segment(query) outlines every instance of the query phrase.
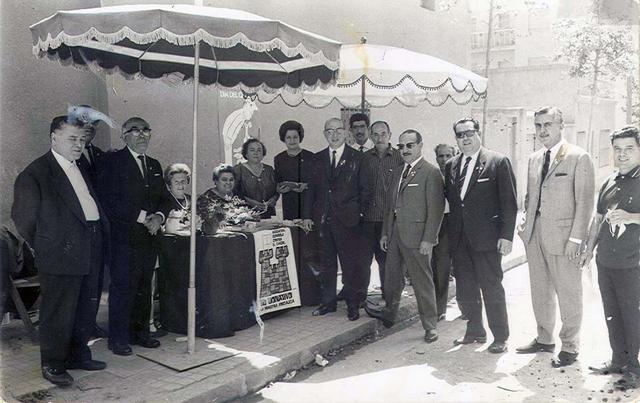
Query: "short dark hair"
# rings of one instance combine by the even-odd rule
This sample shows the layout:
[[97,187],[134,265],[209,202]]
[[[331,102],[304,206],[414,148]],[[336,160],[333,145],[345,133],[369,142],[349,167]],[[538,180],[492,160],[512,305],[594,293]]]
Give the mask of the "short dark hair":
[[163,177],[166,184],[169,185],[171,180],[173,176],[177,174],[182,173],[186,174],[190,183],[191,177],[191,170],[186,164],[182,163],[172,163],[165,169]]
[[288,131],[291,130],[297,131],[301,143],[304,137],[304,129],[301,123],[293,120],[290,120],[285,122],[280,126],[279,131],[279,137],[281,142],[285,142],[285,136]]
[[401,136],[405,134],[409,134],[411,133],[415,134],[416,138],[416,143],[418,144],[422,143],[422,136],[417,130],[413,129],[408,129],[404,131],[399,135]]
[[451,149],[452,153],[452,155],[454,155],[456,154],[456,150],[454,146],[446,143],[441,143],[437,145],[436,145],[434,149],[434,153],[435,153],[437,157],[438,153],[438,149],[446,147]]
[[50,127],[49,134],[53,133],[58,130],[61,129],[64,124],[68,124],[77,127],[82,128],[84,123],[76,121],[72,123],[70,123],[67,115],[61,115],[53,118],[50,124]]
[[249,139],[243,143],[242,148],[242,155],[246,160],[249,145],[253,143],[258,143],[261,145],[263,152],[263,157],[266,156],[267,152],[266,146],[258,139],[254,138]]
[[369,118],[366,114],[358,112],[360,113],[355,113],[349,117],[349,126],[353,128],[353,123],[360,121],[365,121],[366,126],[369,127],[370,125],[370,120]]
[[139,117],[132,117],[128,119],[122,124],[122,131],[123,133],[127,131],[134,123],[141,122],[146,123],[149,127],[149,123],[144,119]]
[[613,146],[614,139],[627,138],[633,138],[638,146],[640,146],[640,133],[637,127],[631,126],[627,126],[617,130],[610,134],[610,139]]
[[231,173],[234,177],[235,180],[235,172],[233,166],[232,166],[228,164],[221,163],[213,169],[212,176],[212,180],[215,182],[224,173]]
[[554,120],[561,124],[563,123],[563,114],[561,110],[557,107],[553,106],[546,106],[541,108],[540,108],[534,112],[534,118],[540,115],[547,114],[553,114],[554,116]]
[[480,127],[479,123],[475,118],[471,117],[465,117],[458,120],[453,124],[453,130],[455,135],[456,131],[456,126],[460,124],[468,122],[472,122],[474,126],[474,130],[479,131]]
[[390,132],[390,128],[389,125],[386,121],[380,120],[373,122],[370,126],[372,129],[373,127],[373,126],[378,124],[382,124],[386,126],[387,132],[391,133]]

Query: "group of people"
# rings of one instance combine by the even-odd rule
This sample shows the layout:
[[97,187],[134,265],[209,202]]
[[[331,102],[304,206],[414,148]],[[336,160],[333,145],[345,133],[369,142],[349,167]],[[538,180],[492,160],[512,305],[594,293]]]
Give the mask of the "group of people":
[[[613,353],[612,361],[592,369],[601,373],[624,372],[622,387],[636,387],[639,377],[640,229],[640,181],[640,137],[636,128],[628,127],[612,133],[611,139],[618,172],[602,185],[594,218],[595,175],[592,160],[586,152],[564,140],[562,112],[553,106],[534,112],[536,136],[544,147],[529,157],[524,220],[517,224],[516,180],[509,158],[482,145],[479,123],[471,117],[454,122],[455,146],[443,143],[434,148],[437,167],[423,158],[423,135],[413,128],[401,132],[397,146],[391,146],[392,129],[386,121],[371,122],[365,113],[351,115],[348,131],[339,117],[326,120],[323,132],[328,146],[315,154],[300,147],[305,134],[302,124],[290,120],[281,125],[278,136],[287,148],[274,157],[274,168],[262,162],[268,151],[260,139],[247,139],[241,150],[245,161],[234,166],[221,164],[212,171],[214,187],[199,196],[195,209],[187,189],[191,174],[188,165],[174,162],[163,171],[158,161],[146,154],[152,131],[147,121],[134,116],[122,125],[123,149],[105,154],[91,144],[97,122],[81,122],[65,116],[55,117],[50,126],[51,150],[28,166],[16,179],[12,217],[19,231],[35,251],[43,299],[40,318],[42,374],[47,380],[62,386],[74,382],[67,369],[101,370],[107,364],[92,359],[87,342],[96,329],[95,319],[101,292],[104,266],[109,266],[109,349],[117,355],[132,355],[131,343],[153,349],[161,343],[149,334],[152,277],[158,255],[154,238],[173,217],[206,220],[210,204],[238,200],[260,212],[262,219],[271,217],[281,196],[283,217],[302,226],[297,262],[320,286],[314,317],[336,311],[340,300],[346,301],[348,320],[358,320],[361,308],[389,328],[394,324],[407,274],[413,286],[426,343],[438,340],[437,322],[445,317],[450,274],[455,275],[457,302],[467,320],[466,333],[453,342],[457,345],[487,342],[487,333],[482,317],[483,304],[493,339],[488,352],[505,353],[509,331],[501,258],[511,252],[514,233],[518,233],[526,245],[537,333],[531,344],[515,349],[520,353],[554,352],[555,300],[559,301],[562,323],[560,352],[552,361],[554,368],[569,365],[577,360],[582,310],[581,267],[589,263],[596,245],[600,284]],[[368,305],[366,301],[373,258],[378,263],[384,307]],[[338,292],[338,266],[342,272],[342,289]]]

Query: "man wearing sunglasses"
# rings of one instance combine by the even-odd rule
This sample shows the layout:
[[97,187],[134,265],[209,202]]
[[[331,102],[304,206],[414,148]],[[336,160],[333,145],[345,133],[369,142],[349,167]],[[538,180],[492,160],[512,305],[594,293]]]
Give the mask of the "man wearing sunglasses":
[[469,117],[458,120],[453,126],[457,144],[462,153],[446,162],[445,173],[445,190],[450,209],[448,220],[449,238],[449,248],[452,256],[457,289],[456,296],[461,310],[468,317],[467,327],[464,337],[454,340],[454,345],[486,342],[486,331],[483,324],[482,307],[484,301],[489,327],[494,337],[494,341],[487,350],[492,353],[504,353],[507,349],[506,343],[509,333],[505,294],[501,283],[503,276],[500,259],[511,252],[517,209],[515,177],[509,160],[506,156],[482,147],[478,120]]
[[146,155],[152,133],[149,125],[143,118],[135,117],[127,120],[122,127],[122,138],[127,147],[112,153],[105,154],[99,174],[99,192],[107,214],[112,223],[112,249],[110,269],[109,318],[109,348],[116,355],[129,355],[133,353],[129,344],[135,344],[148,348],[158,347],[160,343],[149,335],[149,320],[151,305],[151,282],[157,254],[153,239],[168,212],[159,212],[159,207],[166,196],[166,189],[160,164],[157,160]]
[[404,285],[404,274],[406,271],[411,279],[415,293],[422,325],[425,331],[424,339],[428,344],[439,339],[436,329],[437,317],[436,297],[431,264],[432,249],[437,243],[438,232],[444,212],[444,189],[442,176],[439,169],[422,158],[423,139],[418,131],[410,129],[400,135],[398,147],[405,164],[394,168],[390,188],[393,196],[385,214],[380,242],[380,248],[387,253],[384,282],[386,307],[380,311],[368,306],[365,309],[370,316],[380,319],[386,327],[391,327],[394,323]]

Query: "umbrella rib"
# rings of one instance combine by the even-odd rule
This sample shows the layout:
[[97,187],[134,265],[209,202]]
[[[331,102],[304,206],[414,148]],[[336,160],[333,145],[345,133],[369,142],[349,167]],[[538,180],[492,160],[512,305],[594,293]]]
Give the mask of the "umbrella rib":
[[272,56],[268,50],[265,52],[282,70],[282,71],[288,74],[289,73],[287,69],[276,59]]
[[218,64],[218,60],[215,47],[210,45],[214,62],[214,64],[216,72],[216,76],[215,83],[219,85],[220,71]]

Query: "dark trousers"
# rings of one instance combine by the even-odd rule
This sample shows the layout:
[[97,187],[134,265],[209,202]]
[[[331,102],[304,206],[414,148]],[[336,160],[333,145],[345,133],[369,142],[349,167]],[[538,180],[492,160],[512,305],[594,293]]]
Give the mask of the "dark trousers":
[[40,340],[41,365],[64,370],[66,362],[81,362],[91,359],[91,352],[87,344],[90,338],[95,316],[95,297],[97,285],[97,276],[100,268],[103,264],[103,251],[101,230],[99,224],[91,225],[91,248],[89,273],[85,275],[60,275],[41,273],[39,275],[42,301],[40,311],[40,324],[39,328]]
[[[365,249],[363,253],[365,253],[365,261],[370,263],[374,257],[378,265],[381,288],[382,293],[384,297],[385,262],[387,254],[380,247],[380,241],[383,223],[381,222],[364,222],[363,227],[363,233],[365,244]],[[369,283],[371,278],[367,278],[367,286]],[[368,270],[368,271],[370,275],[370,270]]]
[[112,247],[112,261],[110,266],[109,323],[109,343],[129,344],[130,335],[134,333],[147,337],[149,331],[149,322],[151,306],[151,283],[157,256],[157,249],[152,237],[150,235],[147,240],[139,241],[132,245],[113,242]]
[[612,353],[612,363],[623,366],[628,365],[635,373],[640,373],[640,365],[638,359],[640,347],[640,267],[625,269],[620,269],[605,267],[598,264],[598,281],[601,294]]
[[399,231],[396,224],[388,244],[387,261],[387,270],[385,274],[385,306],[383,314],[390,319],[394,320],[398,310],[402,292],[405,285],[405,272],[409,275],[414,290],[422,325],[426,331],[436,329],[437,313],[433,274],[429,258],[425,255],[420,254],[419,248],[411,248],[402,243],[398,235]]
[[475,251],[471,246],[467,238],[463,235],[452,255],[456,282],[456,297],[461,310],[468,318],[466,334],[473,336],[482,336],[486,335],[482,320],[482,308],[484,299],[489,327],[493,334],[495,341],[503,342],[507,340],[509,335],[508,321],[505,297],[505,293],[501,283],[503,276],[501,265],[501,256],[496,249],[489,251]]
[[451,274],[452,260],[449,250],[448,232],[445,219],[442,223],[438,237],[438,243],[433,249],[432,261],[433,277],[433,281],[435,286],[435,290],[438,316],[445,314],[447,305],[449,288],[449,279]]
[[341,292],[349,305],[358,304],[366,299],[368,283],[367,281],[370,277],[370,264],[365,263],[364,254],[364,239],[362,235],[362,229],[360,225],[349,227],[345,226],[338,220],[328,218],[326,222],[320,224],[318,236],[323,263],[319,274],[322,293],[322,304],[336,304],[336,292],[338,261],[339,256],[342,270],[343,288]]

